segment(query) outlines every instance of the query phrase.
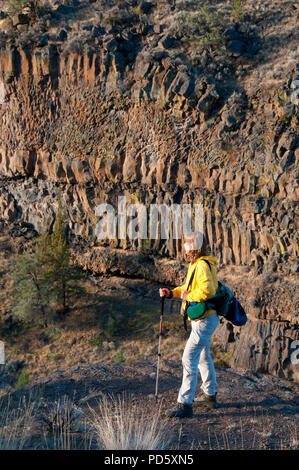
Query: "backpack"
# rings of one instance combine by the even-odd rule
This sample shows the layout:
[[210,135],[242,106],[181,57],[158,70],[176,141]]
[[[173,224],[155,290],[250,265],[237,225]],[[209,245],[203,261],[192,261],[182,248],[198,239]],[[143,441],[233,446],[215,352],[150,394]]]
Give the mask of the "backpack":
[[236,326],[243,326],[247,321],[247,316],[245,310],[229,288],[218,281],[218,289],[216,294],[205,302],[205,306],[206,310],[212,309],[216,310],[217,314],[220,316],[222,316]]
[[[247,320],[247,316],[245,310],[229,288],[218,281],[218,288],[216,294],[212,297],[202,302],[189,303],[185,313],[188,315],[191,320],[199,319],[207,310],[216,310],[218,315],[223,317],[234,325],[237,326],[243,326]],[[209,266],[211,271],[210,263],[207,260],[203,259]]]

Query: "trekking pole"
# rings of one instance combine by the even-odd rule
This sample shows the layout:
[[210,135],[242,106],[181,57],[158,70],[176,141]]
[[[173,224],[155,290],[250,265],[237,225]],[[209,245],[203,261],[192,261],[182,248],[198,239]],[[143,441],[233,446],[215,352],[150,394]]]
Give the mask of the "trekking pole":
[[163,317],[164,309],[164,305],[165,297],[162,297],[161,300],[161,306],[160,325],[159,337],[158,348],[158,353],[157,366],[156,385],[156,389],[155,393],[156,401],[158,398],[158,387],[159,373],[160,359],[161,355],[160,350],[162,333]]

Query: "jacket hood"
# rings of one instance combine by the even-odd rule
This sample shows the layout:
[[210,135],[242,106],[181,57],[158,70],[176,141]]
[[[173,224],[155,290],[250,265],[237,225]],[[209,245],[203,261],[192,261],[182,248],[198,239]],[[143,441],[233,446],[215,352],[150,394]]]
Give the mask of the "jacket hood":
[[209,264],[215,265],[213,266],[217,266],[218,264],[218,262],[215,256],[211,255],[207,256],[203,256],[198,258],[199,259],[205,259],[211,263]]

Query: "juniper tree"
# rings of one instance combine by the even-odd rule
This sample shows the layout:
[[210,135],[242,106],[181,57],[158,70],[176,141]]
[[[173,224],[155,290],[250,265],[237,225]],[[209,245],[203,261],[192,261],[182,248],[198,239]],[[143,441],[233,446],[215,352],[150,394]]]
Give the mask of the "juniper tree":
[[80,285],[80,281],[83,277],[82,271],[75,263],[71,255],[67,241],[65,215],[63,212],[60,198],[59,196],[57,216],[51,235],[44,227],[36,243],[32,252],[27,251],[16,259],[12,275],[14,283],[13,296],[14,299],[13,308],[14,313],[23,319],[32,320],[42,316],[44,326],[46,326],[49,318],[57,308],[57,303],[59,306],[58,310],[62,313],[66,313],[70,297],[74,297],[85,294],[85,290]]
[[23,255],[19,256],[15,261],[12,277],[14,282],[13,295],[13,304],[12,311],[20,318],[24,320],[36,320],[37,318],[39,323],[41,317],[44,327],[47,327],[48,319],[50,311],[51,295],[49,288],[50,288],[50,284],[44,275],[43,268],[39,260],[36,252],[32,253],[26,251]]
[[76,296],[84,294],[84,289],[80,286],[79,281],[84,277],[79,267],[75,264],[68,245],[66,233],[66,217],[63,211],[60,196],[58,202],[58,209],[52,234],[49,234],[44,230],[37,244],[37,249],[38,257],[43,267],[45,276],[50,286],[51,294],[52,298],[59,304],[61,313],[66,313],[69,307],[68,302],[71,296]]

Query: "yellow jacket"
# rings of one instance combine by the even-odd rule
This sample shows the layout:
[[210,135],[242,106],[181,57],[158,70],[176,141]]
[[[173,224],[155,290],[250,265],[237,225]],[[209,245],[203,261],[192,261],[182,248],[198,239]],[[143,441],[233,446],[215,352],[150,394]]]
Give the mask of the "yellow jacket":
[[[218,263],[216,257],[211,255],[212,256],[203,256],[198,258],[194,263],[190,263],[188,270],[185,284],[172,290],[173,297],[180,298],[182,290],[186,290],[193,270],[196,269],[191,286],[189,286],[189,293],[187,296],[187,301],[192,302],[199,302],[204,301],[216,294],[218,286],[216,267]],[[207,310],[201,318],[193,321],[197,321],[202,319],[211,314],[217,312],[214,310]],[[211,265],[211,270],[206,262],[200,260],[207,259]]]

